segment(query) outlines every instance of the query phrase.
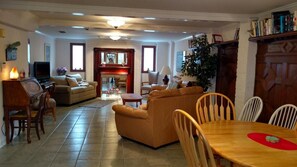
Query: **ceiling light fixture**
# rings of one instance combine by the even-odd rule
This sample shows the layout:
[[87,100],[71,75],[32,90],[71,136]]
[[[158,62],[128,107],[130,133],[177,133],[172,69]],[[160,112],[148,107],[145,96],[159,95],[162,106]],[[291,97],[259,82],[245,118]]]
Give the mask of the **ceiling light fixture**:
[[110,39],[114,40],[118,40],[122,37],[118,35],[112,35],[108,37],[110,37]]
[[86,27],[80,26],[72,26],[72,28],[79,29],[84,29]]
[[125,21],[124,20],[116,19],[111,19],[113,20],[108,20],[107,23],[112,26],[116,29],[121,26],[125,24]]
[[76,12],[72,13],[72,15],[77,16],[84,16],[84,13],[83,13]]
[[155,32],[155,30],[144,30],[144,32]]
[[155,20],[157,18],[151,17],[144,17],[144,19],[149,20]]

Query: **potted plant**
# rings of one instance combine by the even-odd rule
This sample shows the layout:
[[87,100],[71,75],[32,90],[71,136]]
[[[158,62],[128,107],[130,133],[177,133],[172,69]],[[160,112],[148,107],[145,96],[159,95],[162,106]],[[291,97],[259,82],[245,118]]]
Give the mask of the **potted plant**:
[[213,44],[209,44],[207,38],[207,34],[202,34],[204,35],[197,36],[193,36],[193,40],[191,40],[191,46],[193,46],[192,51],[192,53],[186,56],[185,57],[185,61],[183,61],[182,68],[182,75],[187,76],[196,77],[197,85],[198,85],[204,88],[204,91],[208,91],[206,90],[212,85],[211,80],[215,75],[216,74],[217,66],[217,55],[213,53],[212,54],[212,50]]

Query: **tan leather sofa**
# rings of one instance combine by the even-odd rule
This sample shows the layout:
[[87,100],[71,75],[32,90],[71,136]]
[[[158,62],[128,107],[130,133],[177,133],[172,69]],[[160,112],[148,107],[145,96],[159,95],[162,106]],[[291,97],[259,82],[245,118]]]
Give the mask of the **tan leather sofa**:
[[147,104],[143,105],[138,108],[134,108],[129,106],[123,105],[113,105],[112,109],[115,111],[115,117],[116,127],[119,135],[133,140],[155,148],[177,141],[178,141],[178,137],[175,131],[172,120],[172,114],[175,109],[182,109],[186,111],[196,119],[196,108],[195,110],[196,103],[199,97],[203,95],[203,88],[196,86],[194,87],[189,87],[177,89],[173,89],[156,91],[152,91],[149,95]]
[[[93,81],[82,81],[82,79],[80,75],[79,74],[75,74],[73,75],[52,76],[51,76],[50,80],[54,82],[55,82],[55,90],[53,98],[56,100],[57,104],[62,105],[69,105],[82,101],[89,99],[94,98],[97,96],[96,90],[97,84],[97,82]],[[77,83],[76,85],[75,81],[76,79]],[[68,79],[71,78],[70,80]]]

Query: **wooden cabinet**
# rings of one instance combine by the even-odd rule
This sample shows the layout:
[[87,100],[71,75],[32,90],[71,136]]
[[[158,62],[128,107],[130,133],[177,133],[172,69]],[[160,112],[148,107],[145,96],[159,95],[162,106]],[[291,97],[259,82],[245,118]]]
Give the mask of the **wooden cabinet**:
[[232,40],[234,41],[230,41],[222,43],[216,45],[218,48],[218,66],[216,78],[216,92],[218,92],[224,94],[230,98],[233,102],[234,104],[235,98],[235,92],[236,80],[237,74],[236,76],[237,66],[237,61],[238,45],[238,41],[236,40]]
[[289,103],[297,105],[297,40],[297,32],[287,32],[289,33],[277,34],[260,37],[250,38],[250,41],[254,41],[258,43],[257,53],[256,58],[256,67],[254,95],[262,98],[264,103],[263,110],[258,120],[261,122],[267,122],[274,111],[281,105]]

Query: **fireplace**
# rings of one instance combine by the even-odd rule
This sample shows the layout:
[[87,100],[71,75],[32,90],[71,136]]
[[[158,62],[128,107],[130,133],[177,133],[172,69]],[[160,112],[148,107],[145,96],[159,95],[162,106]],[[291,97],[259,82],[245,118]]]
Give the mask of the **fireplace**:
[[[94,48],[94,80],[98,82],[97,91],[97,96],[101,96],[102,94],[102,78],[106,76],[126,76],[126,92],[129,93],[133,93],[134,91],[134,49],[119,49],[99,48]],[[106,63],[108,61],[113,63],[108,64]]]

